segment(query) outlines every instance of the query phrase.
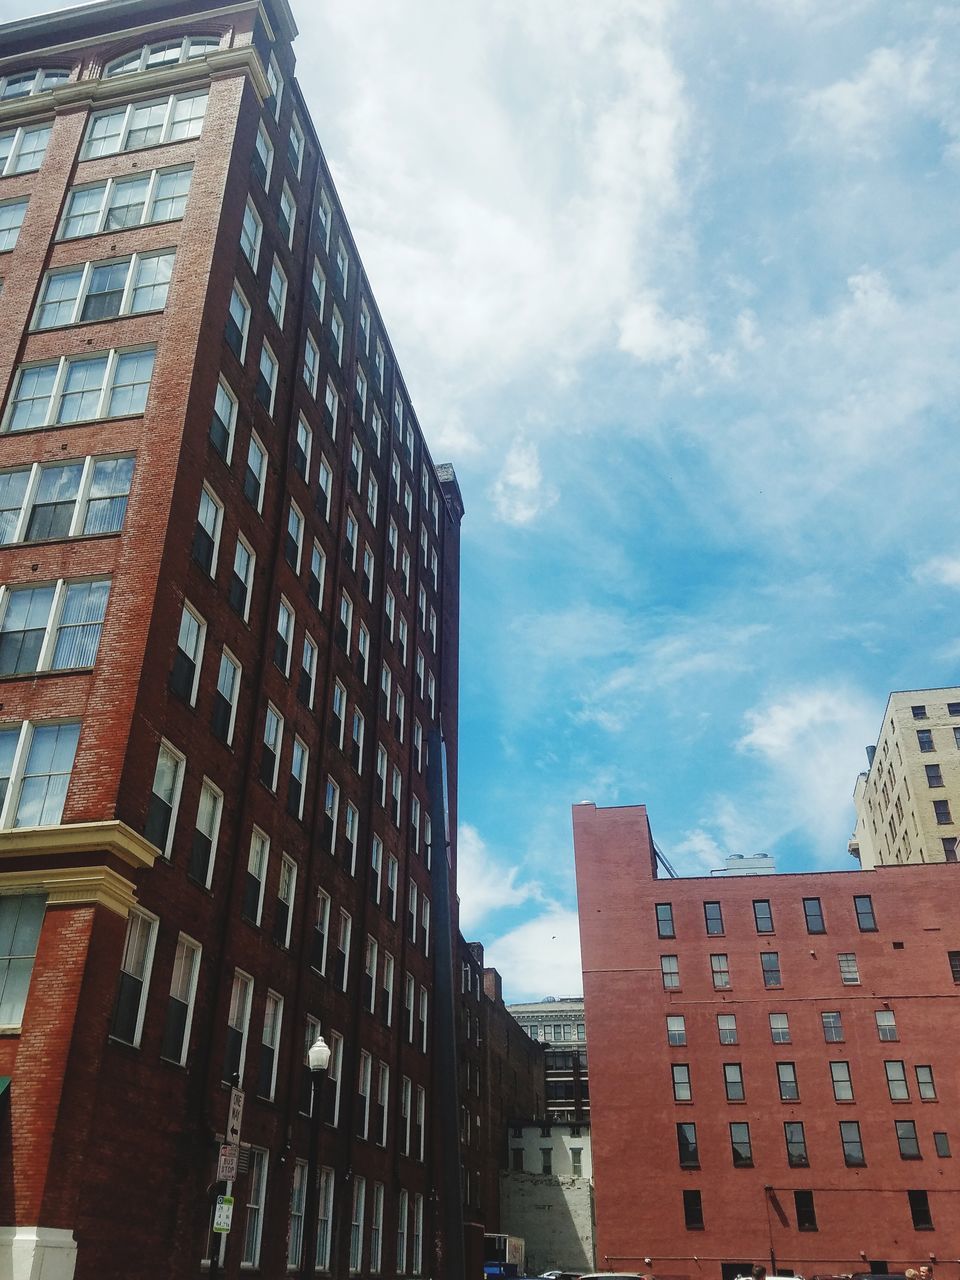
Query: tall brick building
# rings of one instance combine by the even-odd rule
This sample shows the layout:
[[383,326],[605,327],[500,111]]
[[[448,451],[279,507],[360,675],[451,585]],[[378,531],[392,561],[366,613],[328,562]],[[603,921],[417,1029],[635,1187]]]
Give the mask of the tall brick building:
[[834,873],[661,879],[644,807],[600,809],[583,803],[573,811],[588,1040],[591,1046],[592,1120],[599,1267],[728,1280],[755,1261],[788,1276],[896,1270],[935,1259],[937,1275],[953,1280],[960,1274],[960,1180],[958,1176],[960,929],[957,912],[957,867],[946,862]]
[[[452,993],[437,1018],[433,967],[440,932],[457,926],[431,912],[443,877],[454,903],[455,844],[445,858],[427,788],[428,742],[443,727],[450,831],[455,834],[460,493],[451,467],[433,465],[293,73],[295,24],[285,1],[110,0],[0,27],[0,781],[0,1275],[115,1278],[199,1275],[203,1258],[227,1274],[286,1275],[289,1267],[333,1273],[427,1274],[443,1230],[435,1097],[451,1061]],[[210,1232],[210,1192],[233,1079],[246,1094],[233,1230],[217,1242]],[[334,1050],[322,1106],[316,1223],[305,1223],[311,1095],[304,1048],[321,1032]],[[316,1259],[301,1256],[315,1234]]]

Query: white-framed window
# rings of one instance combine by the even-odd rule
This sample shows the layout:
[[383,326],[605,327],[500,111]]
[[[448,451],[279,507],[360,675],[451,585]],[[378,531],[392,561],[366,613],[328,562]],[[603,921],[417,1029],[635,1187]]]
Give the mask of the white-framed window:
[[406,1038],[409,1044],[413,1045],[415,1036],[415,1013],[416,985],[412,974],[406,973],[404,984],[404,1011],[406,1019]]
[[56,237],[63,240],[167,221],[179,220],[183,217],[189,192],[193,169],[191,165],[154,169],[145,173],[74,186],[68,193],[64,212]]
[[240,234],[240,247],[252,268],[256,271],[258,264],[260,247],[262,238],[262,221],[252,200],[249,195],[245,205]]
[[257,827],[252,829],[244,887],[242,906],[242,913],[244,917],[259,926],[261,922],[265,884],[268,866],[270,842],[269,837]]
[[118,987],[111,1028],[112,1037],[138,1047],[140,1043],[158,926],[157,918],[138,908],[131,908],[128,917]]
[[332,694],[332,714],[331,735],[338,749],[343,750],[347,701],[346,688],[338,678],[334,683]]
[[338,363],[342,363],[344,332],[344,322],[338,309],[334,306],[330,321],[330,341],[331,349]]
[[305,631],[303,640],[301,666],[298,684],[298,695],[300,699],[309,709],[313,709],[315,691],[318,651],[318,646],[309,633]]
[[28,125],[0,132],[0,177],[36,171],[42,164],[51,131],[51,124],[47,123],[39,125]]
[[281,75],[277,64],[274,55],[270,54],[266,70],[268,83],[271,93],[271,97],[268,101],[272,106],[275,120],[279,119],[284,87]]
[[375,444],[375,452],[378,458],[380,456],[382,447],[383,427],[382,415],[378,406],[374,402],[371,418],[371,428]]
[[363,461],[363,454],[361,445],[355,433],[351,436],[351,458],[348,476],[351,484],[358,494],[361,492]]
[[412,1275],[417,1276],[422,1275],[423,1265],[423,1195],[419,1193],[414,1193],[413,1218],[412,1249]]
[[265,717],[259,779],[272,791],[276,791],[284,723],[282,716],[272,703],[268,702]]
[[285,949],[289,948],[297,877],[297,863],[285,853],[281,855],[281,863],[274,920],[273,939],[275,943]]
[[392,814],[394,825],[399,828],[400,824],[402,796],[402,776],[399,770],[395,765],[392,770],[391,782]]
[[413,742],[415,766],[418,772],[422,772],[423,764],[423,734],[421,722],[415,718],[413,724]]
[[435,590],[438,589],[439,568],[438,555],[436,549],[431,549],[430,554],[430,570],[432,583]]
[[371,892],[374,903],[379,906],[381,901],[382,891],[383,859],[383,844],[381,838],[375,834],[372,839],[371,848]]
[[370,1228],[370,1250],[369,1269],[371,1274],[380,1274],[382,1262],[382,1247],[384,1192],[383,1184],[375,1182],[372,1187],[371,1223]]
[[332,439],[336,440],[337,423],[339,404],[339,397],[331,381],[328,379],[325,392],[325,406],[324,419]]
[[177,942],[160,1053],[161,1057],[182,1066],[187,1059],[201,953],[200,945],[181,932]]
[[368,1012],[375,1012],[377,988],[378,953],[379,949],[377,941],[373,936],[368,934],[366,939],[364,957],[363,1005]]
[[349,959],[352,928],[352,918],[345,910],[341,909],[339,915],[338,945],[336,961],[336,982],[341,990],[346,991],[349,978]]
[[437,653],[437,617],[436,610],[431,606],[429,613],[429,630],[432,652]]
[[211,885],[219,833],[223,802],[222,792],[205,776],[201,788],[188,868],[189,877],[207,889]]
[[409,1194],[405,1189],[401,1189],[398,1198],[397,1234],[396,1247],[396,1267],[397,1275],[402,1277],[406,1274],[407,1264],[407,1239],[409,1208]]
[[375,345],[375,355],[374,359],[379,389],[382,393],[384,389],[385,373],[385,351],[381,342],[378,338]]
[[358,774],[362,774],[363,748],[365,732],[365,719],[358,707],[354,707],[351,728],[351,761]]
[[371,327],[370,312],[365,300],[361,298],[359,321],[359,327],[361,338],[360,345],[365,355],[369,354],[370,335]]
[[299,736],[295,736],[292,749],[287,801],[287,811],[298,820],[302,820],[304,807],[306,780],[309,762],[309,749]]
[[316,1269],[327,1272],[330,1268],[334,1182],[334,1170],[322,1166],[319,1176],[318,1202],[318,1220],[316,1254]]
[[264,124],[261,120],[258,127],[251,167],[259,179],[265,191],[269,190],[270,180],[274,158],[274,147]]
[[856,953],[838,953],[838,959],[841,981],[844,985],[859,985],[860,979]]
[[274,642],[273,661],[287,678],[290,672],[291,650],[294,636],[295,616],[292,608],[287,600],[281,596],[278,606],[276,630]]
[[30,70],[0,77],[0,101],[21,98],[52,90],[69,79],[70,73],[68,69],[47,68],[31,69]]
[[18,366],[3,426],[6,433],[80,422],[141,415],[144,411],[153,371],[155,348],[151,346],[128,350],[113,349],[79,357],[64,357],[43,363]]
[[241,664],[225,645],[222,651],[218,674],[212,721],[213,732],[228,745],[232,745],[242,671]]
[[378,801],[382,807],[386,807],[386,791],[388,764],[386,749],[383,744],[378,742],[376,758],[376,772],[377,784],[376,791]]
[[373,600],[374,586],[375,564],[374,555],[369,543],[365,543],[363,557],[363,563],[362,584],[364,592],[371,604]]
[[343,1038],[337,1031],[331,1031],[328,1038],[331,1050],[331,1055],[328,1070],[328,1081],[334,1086],[328,1095],[329,1102],[325,1116],[326,1121],[334,1127],[338,1125],[342,1075],[343,1053]]
[[[421,985],[419,996],[419,1014],[420,1048],[423,1053],[427,1053],[428,1033],[428,1019],[429,997],[427,989]],[[422,1145],[423,1141],[423,1136],[421,1131],[421,1159],[423,1159]]]
[[394,396],[394,424],[397,435],[402,437],[403,430],[404,406],[400,392],[397,389]]
[[276,992],[268,990],[265,1005],[256,1091],[257,1095],[272,1101],[275,1094],[279,1047],[282,1024],[283,1000]]
[[325,519],[329,520],[330,515],[332,492],[332,469],[325,455],[321,454],[318,471],[318,482],[316,500],[316,507],[319,514]]
[[287,294],[287,278],[275,256],[271,268],[268,294],[268,306],[279,327],[283,328]]
[[310,966],[322,975],[326,973],[329,938],[331,903],[330,897],[323,890],[318,890],[317,901],[317,909],[311,953]]
[[117,532],[122,528],[134,469],[133,456],[89,457],[0,471],[0,541],[5,545]]
[[338,641],[348,656],[350,652],[353,614],[353,604],[348,594],[344,590],[341,594],[338,627]]
[[278,374],[278,361],[268,342],[264,339],[261,348],[256,389],[256,396],[269,414],[273,415]]
[[170,687],[191,706],[195,706],[206,631],[205,619],[185,600],[182,610],[174,661],[170,676]]
[[423,937],[423,947],[425,956],[429,957],[430,953],[431,939],[431,904],[429,898],[422,894],[421,903],[421,925]]
[[424,839],[425,857],[426,865],[428,870],[432,870],[432,826],[430,814],[426,813],[424,816]]
[[263,1149],[251,1146],[249,1152],[249,1170],[246,1183],[246,1201],[241,1266],[259,1267],[267,1178],[268,1152]]
[[326,784],[324,806],[324,833],[328,850],[331,854],[335,852],[336,833],[339,809],[340,789],[333,779],[328,775]]
[[436,684],[436,680],[433,673],[429,673],[427,681],[427,698],[431,717],[435,719]]
[[[398,740],[402,744],[404,740],[405,712],[405,696],[398,683],[395,693],[395,728]],[[415,848],[419,843],[419,802],[417,802],[417,834]]]
[[278,213],[278,224],[279,228],[288,248],[292,248],[296,222],[296,214],[297,210],[296,203],[288,185],[284,182],[281,191]]
[[313,396],[316,397],[318,382],[320,362],[319,350],[313,337],[308,330],[306,337],[305,344],[303,372],[303,380]]
[[291,500],[289,506],[284,548],[285,558],[295,574],[299,575],[301,564],[304,524],[303,515],[295,503]]
[[108,108],[91,114],[80,155],[81,161],[123,152],[156,146],[199,136],[202,130],[208,95],[207,89]]
[[210,486],[204,482],[201,491],[192,550],[193,558],[210,577],[214,578],[216,574],[219,547],[223,516],[223,505]]
[[326,277],[317,259],[314,257],[311,274],[311,301],[321,320],[323,315],[326,292]]
[[228,600],[232,608],[247,622],[249,616],[255,569],[255,553],[242,534],[238,534],[230,582],[228,588]]
[[410,485],[404,482],[403,502],[408,530],[412,531],[413,525],[413,508],[412,491]]
[[223,1070],[221,1079],[231,1084],[236,1076],[242,1081],[246,1050],[250,1011],[254,984],[251,976],[239,969],[235,969],[232,985],[228,1017]]
[[299,1159],[295,1161],[292,1181],[287,1242],[287,1270],[295,1271],[300,1268],[303,1242],[304,1218],[308,1172],[308,1162]]
[[383,961],[383,1016],[386,1027],[392,1026],[395,973],[395,961],[393,956],[385,951]]
[[7,252],[13,249],[16,245],[28,204],[28,197],[0,202],[0,252]]
[[352,877],[356,873],[356,857],[359,829],[359,813],[353,803],[348,801],[346,806],[345,817],[346,867]]
[[358,653],[358,669],[364,683],[368,682],[369,670],[370,636],[365,624],[361,622],[358,629],[357,645]]
[[256,433],[252,430],[248,444],[247,460],[243,483],[244,495],[258,513],[262,513],[267,465],[267,455],[266,450]]
[[425,589],[422,584],[418,588],[418,617],[421,630],[425,630],[427,623],[427,597]]
[[296,114],[292,114],[288,140],[288,156],[292,167],[298,178],[301,176],[304,147],[304,133]]
[[401,1080],[400,1111],[401,1141],[401,1153],[405,1155],[411,1155],[412,1096],[412,1084],[409,1078],[405,1076]]
[[401,575],[404,586],[405,593],[409,598],[411,586],[411,557],[408,549],[405,546],[402,550],[401,561]]
[[349,1258],[349,1269],[352,1275],[360,1272],[363,1252],[363,1236],[366,1182],[365,1178],[355,1175],[353,1179],[352,1205]]
[[108,62],[102,73],[104,77],[112,77],[179,63],[204,56],[220,46],[220,36],[196,35],[146,45],[139,49]]
[[329,251],[330,234],[332,222],[332,212],[331,203],[325,191],[321,188],[318,194],[318,220],[321,232],[321,240],[325,249]]
[[387,908],[389,917],[393,922],[397,917],[398,882],[399,868],[398,860],[392,854],[388,854],[387,861]]
[[361,420],[365,419],[366,413],[367,391],[367,381],[362,369],[358,366],[356,370],[354,407]]
[[314,540],[312,544],[310,565],[307,588],[308,595],[312,603],[318,610],[322,609],[325,580],[326,564],[326,556],[319,542]]
[[375,527],[377,522],[378,500],[378,484],[372,470],[368,473],[367,490],[367,513],[372,525]]
[[238,403],[236,397],[224,378],[220,376],[217,386],[209,434],[211,442],[217,452],[229,466],[232,456],[238,410]]
[[163,856],[169,858],[171,854],[185,768],[185,757],[165,740],[161,739],[144,829],[145,837],[160,850]]
[[396,571],[399,543],[398,529],[394,519],[390,517],[388,525],[388,544],[392,567]]
[[336,266],[341,293],[346,297],[348,285],[349,271],[350,262],[348,252],[342,238],[338,238],[336,256]]
[[369,1134],[369,1126],[372,1074],[372,1059],[370,1053],[365,1050],[361,1050],[359,1059],[358,1084],[359,1113],[357,1119],[357,1136],[362,1139],[366,1139]]
[[245,358],[251,308],[238,284],[234,283],[231,292],[225,329],[225,340],[242,364]]
[[0,675],[16,675],[46,670],[66,670],[92,667],[96,661],[104,618],[110,591],[111,580],[106,578],[29,584],[0,588]]

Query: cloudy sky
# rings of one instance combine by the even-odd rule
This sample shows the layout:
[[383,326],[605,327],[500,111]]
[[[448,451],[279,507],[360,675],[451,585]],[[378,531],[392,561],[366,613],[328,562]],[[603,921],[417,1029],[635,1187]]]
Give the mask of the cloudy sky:
[[[464,494],[461,708],[461,895],[464,932],[483,941],[513,998],[579,991],[570,804],[646,803],[657,840],[681,871],[708,871],[728,853],[771,852],[783,870],[851,867],[852,789],[890,690],[956,683],[960,643],[960,505],[958,501],[960,8],[927,0],[406,0],[297,1],[299,76],[435,458],[454,462]],[[50,6],[6,0],[19,13]]]

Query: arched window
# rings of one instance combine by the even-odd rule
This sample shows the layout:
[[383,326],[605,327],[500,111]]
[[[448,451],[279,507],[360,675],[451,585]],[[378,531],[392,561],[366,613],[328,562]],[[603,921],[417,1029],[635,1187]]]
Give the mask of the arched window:
[[17,72],[0,77],[0,100],[9,100],[32,95],[50,90],[69,79],[70,73],[69,69],[32,68],[22,72]]
[[123,55],[107,64],[103,73],[106,78],[182,62],[203,56],[220,46],[220,37],[215,35],[196,35],[147,45]]

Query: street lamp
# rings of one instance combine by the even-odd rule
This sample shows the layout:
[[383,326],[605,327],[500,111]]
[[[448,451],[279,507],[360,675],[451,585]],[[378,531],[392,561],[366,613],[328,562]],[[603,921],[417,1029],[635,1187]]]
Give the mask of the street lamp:
[[305,1280],[312,1275],[315,1269],[316,1236],[318,1208],[317,1201],[317,1165],[321,1114],[322,1088],[330,1062],[331,1050],[320,1034],[307,1052],[307,1063],[311,1074],[310,1125],[307,1171],[307,1181],[304,1211],[304,1226],[301,1250],[300,1275]]

